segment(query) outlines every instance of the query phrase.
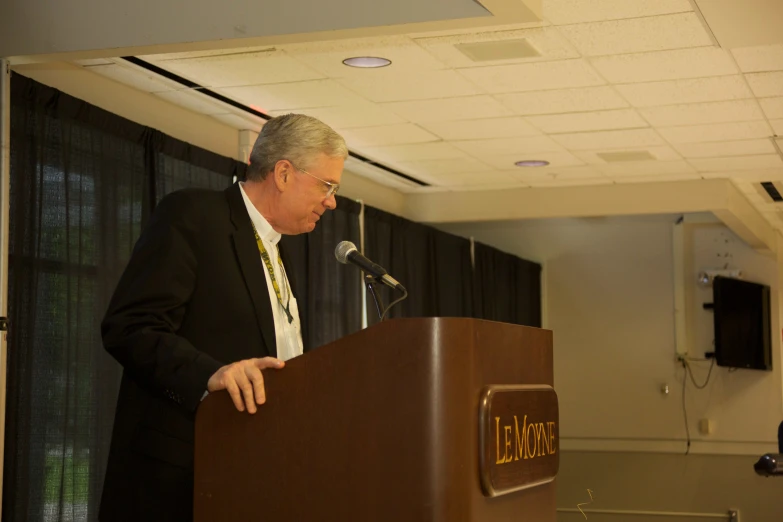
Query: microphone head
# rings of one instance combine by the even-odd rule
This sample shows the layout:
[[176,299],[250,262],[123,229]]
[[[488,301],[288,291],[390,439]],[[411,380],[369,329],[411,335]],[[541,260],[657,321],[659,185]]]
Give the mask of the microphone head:
[[347,256],[353,251],[357,251],[356,245],[349,241],[343,241],[339,243],[335,249],[335,256],[338,261],[344,264],[348,263],[347,262]]

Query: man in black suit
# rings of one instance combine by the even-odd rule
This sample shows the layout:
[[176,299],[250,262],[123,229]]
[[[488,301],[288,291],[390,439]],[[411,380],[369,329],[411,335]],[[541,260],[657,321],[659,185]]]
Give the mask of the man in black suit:
[[224,192],[185,190],[168,195],[161,201],[137,243],[101,326],[105,349],[124,367],[99,517],[102,522],[183,522],[192,520],[193,490],[194,422],[196,409],[206,394],[227,389],[237,409],[252,414],[265,401],[263,370],[284,368],[284,361],[303,353],[300,320],[293,287],[285,272],[285,255],[277,249],[280,235],[312,232],[323,212],[336,207],[335,197],[347,152],[344,140],[335,131],[316,119],[301,115],[289,115],[271,119],[263,128],[252,150],[245,183],[237,183]]

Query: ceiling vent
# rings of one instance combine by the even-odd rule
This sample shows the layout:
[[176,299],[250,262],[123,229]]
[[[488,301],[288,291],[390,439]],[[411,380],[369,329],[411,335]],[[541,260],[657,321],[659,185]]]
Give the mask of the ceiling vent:
[[[779,203],[783,202],[783,181],[767,181],[765,182],[755,183],[754,186],[759,194],[763,197],[766,202],[779,204]],[[771,136],[770,140],[778,155],[783,159],[783,137],[775,136]]]
[[768,181],[766,182],[762,182],[756,185],[757,190],[767,202],[778,203],[783,202],[783,183],[779,181]]
[[647,161],[656,160],[656,158],[647,151],[622,151],[618,152],[611,152],[597,153],[596,155],[608,163],[640,161]]
[[502,60],[525,59],[541,57],[541,54],[525,39],[515,39],[513,40],[508,40],[455,44],[455,48],[464,54],[473,61],[478,62],[482,62]]

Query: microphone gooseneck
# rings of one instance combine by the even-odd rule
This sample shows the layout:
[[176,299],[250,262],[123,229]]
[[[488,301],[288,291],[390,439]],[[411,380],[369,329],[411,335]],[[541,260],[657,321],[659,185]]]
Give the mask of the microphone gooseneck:
[[[365,281],[370,292],[377,306],[380,320],[384,320],[391,307],[405,299],[408,293],[404,286],[390,276],[384,268],[362,255],[351,241],[342,241],[335,247],[335,256],[338,261],[344,264],[350,263],[358,267],[366,274]],[[380,282],[402,293],[401,297],[392,302],[389,306],[384,309],[373,286],[376,282]]]

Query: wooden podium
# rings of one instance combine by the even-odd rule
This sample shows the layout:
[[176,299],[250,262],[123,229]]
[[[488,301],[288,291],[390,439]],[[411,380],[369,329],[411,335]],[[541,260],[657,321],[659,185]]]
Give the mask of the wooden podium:
[[[556,521],[554,482],[559,458],[557,404],[553,386],[552,334],[545,330],[472,319],[438,318],[434,319],[400,319],[384,322],[289,361],[283,370],[264,372],[268,400],[255,415],[237,412],[227,393],[209,395],[199,408],[196,425],[194,522],[260,521],[267,522],[433,522]],[[533,394],[499,394],[516,390]]]

